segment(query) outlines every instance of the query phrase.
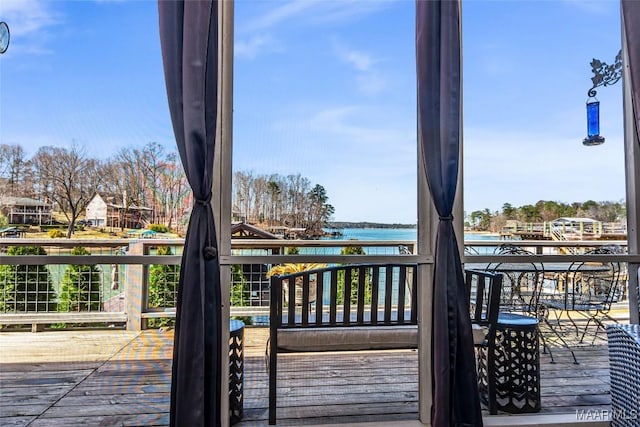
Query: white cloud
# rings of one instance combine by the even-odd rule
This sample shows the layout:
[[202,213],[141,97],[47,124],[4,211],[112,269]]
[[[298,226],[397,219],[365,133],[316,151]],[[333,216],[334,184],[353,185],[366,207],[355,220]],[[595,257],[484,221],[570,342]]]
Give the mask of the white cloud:
[[358,88],[361,92],[366,95],[372,96],[382,92],[387,88],[387,83],[386,79],[376,72],[371,72],[373,73],[364,74],[357,77]]
[[307,121],[303,122],[309,133],[322,133],[332,140],[352,145],[357,144],[357,150],[362,149],[362,144],[370,148],[376,146],[384,147],[397,146],[399,141],[405,141],[411,136],[391,126],[374,112],[369,107],[345,106],[321,110],[312,115]]
[[32,35],[41,31],[50,26],[61,23],[61,19],[59,15],[50,10],[51,3],[39,0],[3,0],[0,4],[0,17],[9,24],[12,36],[21,37]]
[[519,206],[525,204],[534,204],[539,200],[553,200],[566,203],[578,201],[582,202],[590,199],[600,201],[610,200],[615,201],[625,198],[624,157],[621,139],[612,137],[604,145],[597,147],[584,147],[579,140],[554,137],[552,131],[547,138],[541,139],[536,135],[466,129],[464,139],[464,178],[465,210],[470,211],[488,208],[496,211],[506,202]]
[[270,34],[266,34],[262,35],[257,35],[245,40],[236,39],[234,46],[234,56],[241,58],[245,58],[252,59],[261,54],[283,52],[284,50],[280,43]]
[[292,1],[273,3],[280,5],[247,22],[241,23],[239,27],[240,31],[246,31],[251,32],[269,29],[286,22],[295,20],[299,24],[305,24],[324,25],[349,21],[378,11],[388,6],[390,0],[371,0],[367,1],[359,0],[292,0]]
[[[397,121],[382,119],[380,114],[369,107],[346,106],[321,110],[302,123],[301,132],[308,138],[303,148],[308,162],[302,170],[311,172],[314,180],[324,185],[336,210],[335,219],[358,221],[364,218],[374,221],[415,223],[416,207],[417,150],[415,132],[401,128]],[[375,201],[376,194],[381,197],[380,203]]]
[[9,25],[11,33],[11,46],[8,52],[13,55],[17,53],[37,55],[50,54],[52,50],[48,47],[47,43],[52,37],[50,28],[58,25],[62,23],[62,16],[51,8],[52,2],[48,2],[39,0],[0,0],[0,17]]
[[304,12],[320,3],[320,0],[306,0],[304,1],[298,0],[287,2],[271,10],[267,13],[246,24],[246,25],[254,31],[271,28],[291,18]]
[[387,86],[386,80],[374,66],[382,60],[373,57],[372,55],[364,51],[353,48],[335,38],[333,41],[333,50],[339,59],[343,62],[354,68],[358,73],[355,79],[357,83],[359,91],[365,95],[371,96],[382,92]]
[[568,4],[578,10],[591,14],[599,15],[600,14],[609,13],[613,7],[618,8],[619,2],[612,0],[563,0]]
[[339,58],[344,62],[352,66],[359,71],[368,71],[375,62],[373,58],[367,53],[351,48],[336,40],[333,43],[334,50]]

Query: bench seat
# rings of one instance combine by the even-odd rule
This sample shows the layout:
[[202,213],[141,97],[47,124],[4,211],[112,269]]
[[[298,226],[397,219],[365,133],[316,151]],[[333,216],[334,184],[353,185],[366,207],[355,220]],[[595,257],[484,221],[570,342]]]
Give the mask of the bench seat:
[[395,349],[408,349],[417,348],[418,342],[418,330],[417,325],[394,325],[390,326],[363,326],[280,329],[278,333],[278,352],[306,352],[339,351],[376,350]]

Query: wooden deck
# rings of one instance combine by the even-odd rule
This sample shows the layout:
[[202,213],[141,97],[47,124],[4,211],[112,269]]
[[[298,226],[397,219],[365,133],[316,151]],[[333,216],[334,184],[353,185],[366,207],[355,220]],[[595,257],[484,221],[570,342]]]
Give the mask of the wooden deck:
[[[107,331],[0,332],[0,426],[65,426],[168,425],[172,333],[153,330],[138,333],[112,330]],[[280,361],[278,425],[322,424],[367,421],[382,421],[391,426],[395,420],[417,420],[417,353],[413,351],[386,351],[382,352],[325,353],[282,355]],[[589,410],[607,409],[610,405],[607,346],[601,344],[575,350],[581,365],[574,365],[568,351],[558,348],[553,349],[557,364],[551,365],[547,355],[541,354],[542,413],[575,413],[578,409]],[[236,426],[266,426],[268,396],[264,357],[267,328],[245,328],[245,369],[244,420]]]

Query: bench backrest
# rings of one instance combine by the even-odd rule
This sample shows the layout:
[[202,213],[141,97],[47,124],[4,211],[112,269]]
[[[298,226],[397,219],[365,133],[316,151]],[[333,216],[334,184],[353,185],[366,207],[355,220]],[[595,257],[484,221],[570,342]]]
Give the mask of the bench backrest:
[[467,269],[465,272],[465,281],[467,288],[470,305],[470,314],[472,323],[482,326],[488,326],[494,328],[497,323],[500,305],[501,290],[503,275],[499,273]]
[[278,328],[333,327],[399,325],[417,325],[417,281],[416,266],[412,264],[359,264],[357,265],[342,265],[278,276],[271,277],[270,316],[271,327]]

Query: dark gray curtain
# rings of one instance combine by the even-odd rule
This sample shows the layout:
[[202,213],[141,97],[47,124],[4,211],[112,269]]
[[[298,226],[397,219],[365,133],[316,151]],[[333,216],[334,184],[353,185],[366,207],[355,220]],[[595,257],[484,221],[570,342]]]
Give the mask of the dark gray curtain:
[[[625,85],[630,87],[633,109],[633,119],[637,139],[639,146],[635,149],[640,149],[640,1],[621,0],[623,32],[626,39],[626,53],[624,66],[628,65],[629,71],[630,81],[625,81]],[[630,285],[629,296],[630,303],[636,303],[636,311],[640,311],[637,302],[640,291],[638,288],[638,282],[631,279],[637,277],[638,265],[635,263],[629,263],[628,267],[630,276],[629,285]],[[637,230],[632,230],[628,236],[630,252],[633,247],[637,247]],[[637,184],[627,183],[627,198],[637,197],[639,196],[630,194]],[[636,321],[640,315],[634,316],[632,313],[631,318],[632,322]],[[627,155],[634,156],[633,150],[627,150]],[[627,176],[627,180],[635,178]],[[631,287],[633,281],[636,285]],[[631,135],[625,135],[627,139]],[[634,204],[630,200],[629,204]],[[627,110],[624,114],[628,115]],[[631,149],[634,147],[627,147]]]
[[[621,0],[624,30],[627,42],[627,59],[630,70],[631,82],[626,82],[631,85],[633,104],[634,116],[636,127],[636,132],[640,131],[640,2],[636,0]],[[640,140],[640,134],[638,139]]]
[[161,42],[166,85],[169,105],[177,146],[195,200],[186,236],[179,283],[172,371],[170,422],[172,426],[220,426],[221,378],[220,366],[221,342],[221,308],[220,275],[215,227],[211,202],[214,151],[217,123],[218,41],[218,1],[198,1],[160,0],[158,4]]
[[477,426],[483,424],[477,386],[475,362],[468,301],[453,223],[452,210],[457,186],[460,148],[461,100],[461,64],[460,3],[456,1],[417,1],[416,5],[416,51],[417,75],[418,136],[423,152],[423,162],[432,196],[439,218],[436,241],[433,292],[433,383],[434,401],[432,409],[432,425],[436,427],[451,426]]

